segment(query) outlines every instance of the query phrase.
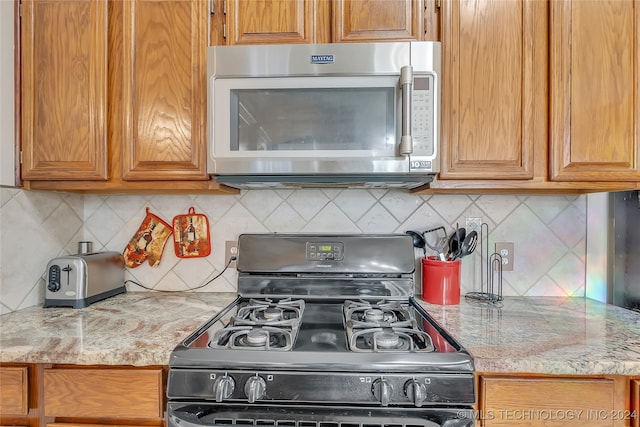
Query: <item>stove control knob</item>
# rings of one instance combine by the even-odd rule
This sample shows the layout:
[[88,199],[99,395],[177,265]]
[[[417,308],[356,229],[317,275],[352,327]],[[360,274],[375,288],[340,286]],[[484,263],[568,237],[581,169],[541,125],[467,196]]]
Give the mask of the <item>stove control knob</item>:
[[229,375],[225,374],[225,375],[217,377],[214,383],[213,388],[214,393],[216,402],[221,402],[225,399],[230,397],[234,391],[235,387],[235,381]]
[[264,379],[257,375],[249,378],[245,384],[244,391],[247,397],[249,403],[253,403],[257,400],[259,400],[264,396],[266,389],[266,383]]
[[413,379],[406,382],[404,386],[404,391],[406,396],[413,402],[416,407],[421,407],[426,398],[426,386],[414,379]]
[[381,378],[374,381],[372,385],[372,392],[374,397],[380,402],[382,406],[388,406],[390,402],[393,390],[392,386],[388,380],[383,378]]

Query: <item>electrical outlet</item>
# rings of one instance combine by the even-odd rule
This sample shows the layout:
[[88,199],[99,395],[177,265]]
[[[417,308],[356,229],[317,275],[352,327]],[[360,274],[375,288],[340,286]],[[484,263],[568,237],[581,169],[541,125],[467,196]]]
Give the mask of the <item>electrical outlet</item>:
[[495,242],[495,252],[501,255],[502,259],[502,271],[513,271],[514,265],[514,242]]
[[482,219],[481,217],[468,217],[467,219],[466,217],[466,222],[465,226],[467,234],[472,231],[476,231],[479,235],[481,231]]
[[[238,246],[237,241],[226,241],[225,244],[225,265],[227,265],[228,264],[231,257],[232,256],[238,257]],[[236,268],[236,261],[234,260],[229,264],[229,268]]]

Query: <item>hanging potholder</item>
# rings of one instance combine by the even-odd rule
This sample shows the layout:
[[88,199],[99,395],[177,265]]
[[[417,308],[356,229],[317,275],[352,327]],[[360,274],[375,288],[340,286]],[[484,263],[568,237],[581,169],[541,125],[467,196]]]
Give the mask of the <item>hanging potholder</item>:
[[201,257],[205,257],[209,255],[211,250],[208,218],[203,214],[196,214],[194,208],[190,207],[187,214],[176,215],[173,219],[173,224],[174,246],[176,256],[182,258]]
[[151,213],[148,207],[146,209],[146,215],[142,223],[127,245],[123,253],[126,265],[130,268],[136,268],[147,260],[152,267],[157,266],[160,262],[166,242],[171,233],[171,228],[167,223],[157,216]]

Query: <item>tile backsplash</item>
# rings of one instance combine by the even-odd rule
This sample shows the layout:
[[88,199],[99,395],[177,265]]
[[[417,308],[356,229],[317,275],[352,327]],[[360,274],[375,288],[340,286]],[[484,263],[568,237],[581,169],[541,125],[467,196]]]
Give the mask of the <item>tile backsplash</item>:
[[[422,230],[444,224],[450,230],[458,223],[463,226],[467,217],[480,217],[489,227],[489,252],[493,252],[493,242],[514,242],[514,270],[503,274],[503,295],[559,296],[566,295],[585,296],[586,222],[586,196],[543,195],[417,195],[395,190],[252,190],[233,195],[88,195],[27,191],[0,187],[0,314],[43,303],[44,295],[44,270],[49,259],[62,254],[75,253],[78,240],[92,240],[94,250],[122,251],[145,217],[146,208],[170,224],[175,215],[187,212],[190,206],[209,217],[212,253],[206,258],[181,259],[175,256],[171,239],[166,244],[160,264],[153,268],[146,264],[127,270],[126,278],[157,290],[190,290],[217,292],[235,292],[236,271],[228,270],[212,283],[201,286],[223,270],[225,241],[236,240],[239,234],[250,232],[274,232],[403,233],[407,230]],[[479,247],[474,254],[463,259],[462,276],[462,292],[479,290],[481,261]],[[129,291],[146,291],[141,287],[127,283]],[[416,250],[416,267],[422,254]],[[417,272],[416,283],[421,283]]]

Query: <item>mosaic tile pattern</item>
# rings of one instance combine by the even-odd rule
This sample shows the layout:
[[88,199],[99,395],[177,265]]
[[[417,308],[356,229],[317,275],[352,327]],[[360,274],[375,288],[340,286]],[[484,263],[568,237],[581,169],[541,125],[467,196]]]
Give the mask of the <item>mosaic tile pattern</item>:
[[[458,223],[463,226],[467,217],[481,217],[489,229],[487,252],[493,252],[494,242],[514,242],[514,271],[503,273],[503,294],[510,296],[585,296],[586,222],[586,196],[544,195],[415,195],[406,192],[390,190],[256,190],[234,195],[81,195],[26,191],[1,188],[0,214],[2,250],[0,254],[1,266],[0,314],[40,303],[44,297],[42,276],[48,259],[64,253],[75,253],[78,240],[93,240],[95,250],[122,251],[143,220],[146,208],[170,223],[176,214],[186,213],[190,206],[209,217],[212,254],[205,258],[181,259],[174,254],[172,242],[167,243],[159,266],[153,268],[146,264],[127,271],[126,277],[147,287],[159,290],[187,290],[196,288],[206,292],[235,292],[236,271],[228,270],[212,283],[202,286],[223,270],[225,240],[236,240],[239,234],[273,232],[403,233],[407,230],[423,230],[444,224],[450,231]],[[475,253],[462,260],[462,292],[477,290],[487,281],[481,279],[480,246]],[[129,291],[145,291],[141,287],[129,284]],[[416,273],[417,293],[420,293],[420,272]],[[416,267],[420,265],[421,252],[416,250]]]

